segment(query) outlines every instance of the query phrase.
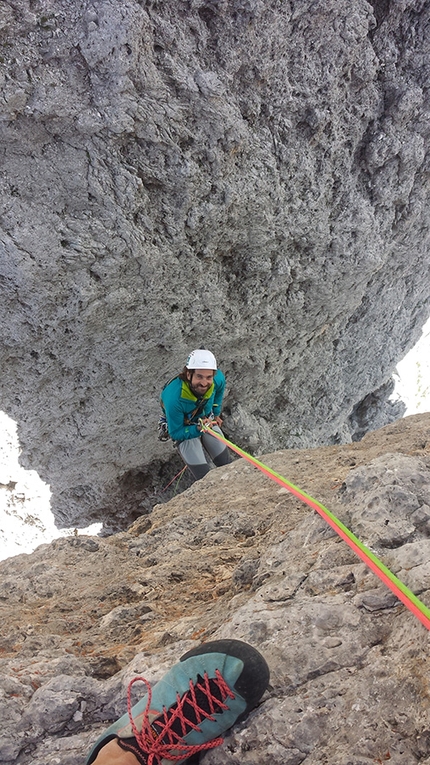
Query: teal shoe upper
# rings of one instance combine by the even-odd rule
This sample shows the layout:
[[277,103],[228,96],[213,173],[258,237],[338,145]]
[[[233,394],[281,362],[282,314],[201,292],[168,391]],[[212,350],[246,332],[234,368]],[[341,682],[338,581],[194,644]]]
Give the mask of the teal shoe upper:
[[[163,708],[168,709],[177,702],[177,693],[181,698],[189,689],[190,679],[195,685],[199,674],[202,678],[205,672],[211,678],[215,678],[217,669],[234,695],[233,699],[229,697],[224,702],[228,709],[214,714],[214,721],[206,718],[198,725],[199,730],[190,730],[183,738],[183,742],[188,745],[200,745],[218,737],[233,725],[247,707],[246,701],[235,691],[235,684],[242,672],[244,664],[241,659],[221,653],[208,653],[193,656],[176,664],[152,689],[149,719],[152,721],[163,712]],[[115,736],[125,739],[135,736],[127,713],[108,728],[97,741],[92,749],[86,762],[87,765],[93,762],[102,745]],[[131,708],[133,719],[138,730],[142,730],[142,722],[148,700],[148,692]]]

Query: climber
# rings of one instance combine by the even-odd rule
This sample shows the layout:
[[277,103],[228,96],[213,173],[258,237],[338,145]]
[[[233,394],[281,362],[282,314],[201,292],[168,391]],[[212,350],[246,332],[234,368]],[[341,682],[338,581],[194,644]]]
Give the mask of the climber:
[[202,479],[210,469],[205,454],[206,450],[216,467],[228,464],[231,460],[228,448],[207,432],[202,433],[200,420],[222,435],[220,428],[222,424],[221,409],[225,385],[225,377],[221,370],[217,369],[217,363],[214,355],[208,350],[198,349],[191,352],[182,373],[167,384],[161,394],[161,401],[167,423],[168,432],[184,461],[196,479]]
[[[257,650],[247,643],[233,639],[223,639],[203,644],[187,652],[153,688],[143,677],[134,678],[128,685],[128,712],[106,730],[95,743],[86,760],[87,765],[159,765],[171,762],[182,763],[199,752],[208,750],[222,743],[221,735],[257,705],[267,687],[269,680],[269,669],[265,660]],[[131,687],[137,681],[143,681],[148,692],[131,708]]]

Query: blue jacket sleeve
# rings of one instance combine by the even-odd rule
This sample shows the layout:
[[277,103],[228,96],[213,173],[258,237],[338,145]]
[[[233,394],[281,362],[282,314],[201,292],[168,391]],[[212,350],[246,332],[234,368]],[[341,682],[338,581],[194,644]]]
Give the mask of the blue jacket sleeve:
[[165,405],[166,418],[167,420],[169,434],[174,441],[181,441],[199,437],[201,434],[196,425],[184,425],[184,412],[179,402],[172,402],[167,406]]
[[173,441],[181,441],[199,437],[201,434],[196,425],[184,425],[184,416],[185,412],[180,400],[180,384],[175,381],[170,385],[166,387],[162,393],[161,398],[166,416],[169,434]]

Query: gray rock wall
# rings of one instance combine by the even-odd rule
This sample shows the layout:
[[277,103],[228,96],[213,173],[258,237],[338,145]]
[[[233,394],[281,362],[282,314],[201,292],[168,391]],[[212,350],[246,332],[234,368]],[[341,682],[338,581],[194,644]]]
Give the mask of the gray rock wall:
[[428,4],[421,0],[369,4],[363,0],[280,3],[276,0],[190,0],[175,3],[102,0],[96,3],[64,0],[8,0],[0,7],[1,81],[1,326],[1,407],[18,422],[24,462],[50,483],[58,524],[70,525],[127,513],[124,486],[137,475],[144,484],[174,452],[155,439],[159,388],[182,366],[189,350],[203,344],[213,349],[227,374],[226,427],[232,439],[257,450],[348,441],[400,414],[385,402],[395,364],[416,341],[430,307],[428,240]]

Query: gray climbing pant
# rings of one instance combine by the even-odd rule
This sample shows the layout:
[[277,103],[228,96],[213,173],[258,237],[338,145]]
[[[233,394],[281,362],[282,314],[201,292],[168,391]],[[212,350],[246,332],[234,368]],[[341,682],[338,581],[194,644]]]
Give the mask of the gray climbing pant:
[[[206,432],[199,437],[181,441],[176,445],[182,458],[196,479],[201,479],[209,472],[210,468],[206,458],[205,451],[207,452],[216,467],[229,464],[230,460],[229,449],[219,441],[208,433]],[[216,425],[212,429],[222,435],[221,431]]]

